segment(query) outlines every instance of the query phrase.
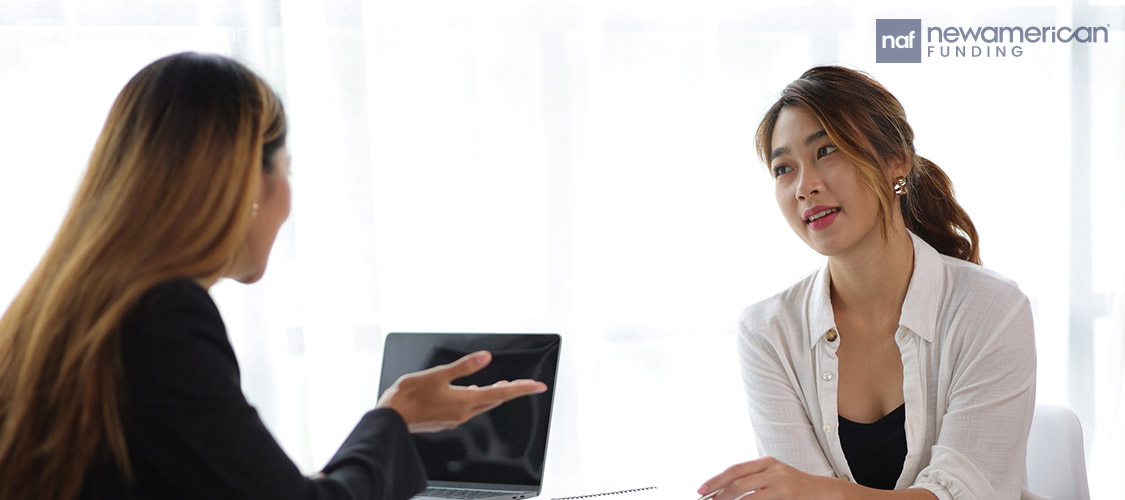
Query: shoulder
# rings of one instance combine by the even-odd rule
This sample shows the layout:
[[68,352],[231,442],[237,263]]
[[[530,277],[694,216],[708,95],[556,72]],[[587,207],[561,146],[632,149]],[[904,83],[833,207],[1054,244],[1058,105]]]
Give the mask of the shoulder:
[[804,314],[805,305],[813,291],[818,272],[813,272],[787,288],[767,298],[753,304],[745,308],[740,315],[739,323],[745,327],[755,329],[767,326],[779,320],[794,317],[798,317]]
[[961,305],[976,307],[1016,306],[1029,300],[1015,282],[988,268],[941,254],[942,265],[945,282],[944,293],[946,300]]
[[746,307],[739,316],[739,334],[743,341],[755,344],[764,342],[774,344],[781,342],[799,341],[807,319],[807,311],[809,300],[815,290],[819,271],[812,273],[785,289],[765,299]]
[[129,380],[130,391],[138,399],[163,399],[167,396],[205,396],[200,391],[208,391],[218,398],[235,399],[240,396],[238,381],[239,373],[236,358],[217,308],[207,291],[191,279],[174,279],[155,285],[140,298],[121,327],[121,351],[126,376]]
[[206,290],[193,280],[186,278],[175,278],[157,284],[144,293],[133,307],[131,313],[126,317],[123,329],[127,334],[132,332],[145,333],[176,331],[198,331],[205,332],[223,329],[222,320],[217,307]]
[[144,293],[124,322],[122,328],[123,341],[127,344],[141,343],[145,349],[169,349],[173,351],[190,347],[184,344],[206,343],[224,353],[229,353],[230,348],[223,322],[217,307],[206,290],[193,280],[186,278],[175,278],[157,284]]
[[203,313],[213,313],[218,317],[218,311],[208,292],[195,281],[189,278],[174,278],[157,284],[144,293],[134,308],[134,315],[150,312],[158,312],[183,309],[196,309]]
[[996,272],[977,264],[939,253],[921,237],[910,232],[914,248],[914,270],[907,299],[915,309],[930,307],[926,303],[940,303],[947,314],[958,312],[962,308],[975,309],[1005,305],[1016,305],[1028,301],[1015,283]]
[[942,303],[938,317],[938,327],[953,348],[958,346],[979,353],[989,352],[988,345],[1006,345],[1010,348],[1023,345],[1032,350],[1034,345],[1034,322],[1029,300],[1016,283],[994,271],[975,264],[943,256],[944,285],[942,295]]

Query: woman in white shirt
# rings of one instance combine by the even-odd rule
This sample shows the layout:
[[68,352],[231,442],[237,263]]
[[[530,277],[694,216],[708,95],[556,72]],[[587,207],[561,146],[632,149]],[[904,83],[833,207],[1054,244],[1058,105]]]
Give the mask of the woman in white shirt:
[[914,153],[913,132],[897,99],[869,76],[846,68],[817,66],[789,85],[758,125],[756,148],[775,178],[777,203],[789,225],[812,249],[828,257],[826,266],[788,289],[745,310],[740,319],[739,348],[744,381],[761,458],[730,467],[700,486],[700,494],[721,490],[716,500],[732,500],[750,491],[754,499],[1002,499],[1035,498],[1025,488],[1026,443],[1034,407],[1035,349],[1032,317],[1028,301],[1015,284],[980,266],[977,234],[969,217],[955,200],[949,179],[934,163]]

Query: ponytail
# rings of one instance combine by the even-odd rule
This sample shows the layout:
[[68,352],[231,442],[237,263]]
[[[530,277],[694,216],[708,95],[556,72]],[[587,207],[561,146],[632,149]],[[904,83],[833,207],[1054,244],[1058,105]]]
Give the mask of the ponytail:
[[907,192],[900,196],[900,207],[907,229],[920,237],[939,252],[943,254],[977,264],[981,264],[979,253],[979,237],[969,216],[955,199],[952,183],[946,174],[936,164],[921,156],[915,155],[913,168],[907,184]]

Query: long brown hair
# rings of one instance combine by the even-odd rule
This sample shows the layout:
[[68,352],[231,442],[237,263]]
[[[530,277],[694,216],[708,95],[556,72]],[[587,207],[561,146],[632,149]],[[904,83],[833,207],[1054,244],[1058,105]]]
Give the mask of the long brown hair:
[[175,277],[214,279],[226,273],[247,232],[263,173],[272,171],[271,154],[285,143],[286,122],[282,104],[268,85],[242,64],[222,56],[185,53],[158,59],[135,75],[116,98],[69,211],[48,251],[0,321],[0,499],[71,499],[79,494],[85,473],[99,449],[107,450],[127,477],[130,469],[123,427],[123,388],[119,331],[122,320],[143,294],[159,282]]
[[898,197],[902,214],[907,228],[943,254],[980,264],[978,235],[969,216],[956,201],[951,181],[938,166],[915,152],[914,135],[900,102],[881,85],[865,73],[837,66],[823,66],[811,68],[784,89],[781,96],[768,110],[759,125],[756,135],[756,149],[762,161],[768,164],[773,132],[781,109],[787,106],[800,106],[812,113],[819,121],[836,147],[856,165],[864,182],[878,197],[885,238],[892,219],[892,208],[896,195],[883,172],[897,162],[912,166],[907,177],[907,193]]

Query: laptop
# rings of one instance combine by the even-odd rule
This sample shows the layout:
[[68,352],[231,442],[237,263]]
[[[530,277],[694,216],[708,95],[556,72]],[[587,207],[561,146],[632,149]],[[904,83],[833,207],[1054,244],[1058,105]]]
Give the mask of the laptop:
[[418,333],[391,333],[386,336],[379,390],[380,395],[402,375],[454,361],[467,354],[480,350],[492,352],[492,362],[479,372],[452,382],[457,385],[488,385],[497,381],[529,378],[545,382],[549,388],[545,393],[518,398],[474,418],[453,430],[412,435],[424,464],[429,481],[427,490],[417,496],[414,500],[456,498],[480,500],[517,500],[539,496],[541,489],[561,341],[558,334]]

